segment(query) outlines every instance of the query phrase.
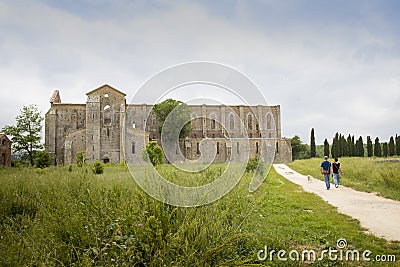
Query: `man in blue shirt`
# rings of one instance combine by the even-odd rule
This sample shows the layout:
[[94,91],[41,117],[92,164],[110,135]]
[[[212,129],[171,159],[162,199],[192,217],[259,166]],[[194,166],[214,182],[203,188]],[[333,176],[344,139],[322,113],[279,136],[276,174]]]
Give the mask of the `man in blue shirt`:
[[331,189],[330,188],[330,178],[331,168],[331,164],[328,160],[328,156],[325,156],[324,159],[326,159],[322,162],[320,167],[321,171],[321,172],[324,176],[324,178],[326,185],[327,190]]

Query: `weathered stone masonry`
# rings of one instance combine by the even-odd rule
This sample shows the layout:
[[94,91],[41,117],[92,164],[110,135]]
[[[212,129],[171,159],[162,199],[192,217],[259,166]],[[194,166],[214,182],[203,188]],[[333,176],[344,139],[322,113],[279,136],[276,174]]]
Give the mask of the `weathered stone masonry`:
[[[152,106],[144,104],[140,105],[127,105],[124,93],[108,85],[104,85],[87,93],[87,99],[86,104],[74,104],[62,103],[58,89],[54,93],[50,100],[51,106],[45,117],[45,144],[53,159],[53,164],[62,165],[67,165],[75,162],[76,156],[80,151],[85,151],[89,162],[97,160],[104,162],[119,163],[123,161],[130,163],[142,163],[142,150],[149,140],[161,141],[158,131],[159,123],[151,112]],[[241,153],[241,149],[247,148],[252,156],[259,154],[266,139],[275,146],[275,162],[288,162],[292,160],[290,140],[281,136],[280,106],[251,106],[190,105],[191,110],[192,130],[188,138],[180,141],[180,149],[185,157],[190,160],[199,159],[201,141],[205,139],[212,140],[216,147],[215,161],[222,162],[229,160],[243,161],[247,158],[242,158],[245,153]],[[222,125],[229,129],[230,138],[227,138],[227,134]],[[248,141],[249,147],[245,146],[244,141]]]

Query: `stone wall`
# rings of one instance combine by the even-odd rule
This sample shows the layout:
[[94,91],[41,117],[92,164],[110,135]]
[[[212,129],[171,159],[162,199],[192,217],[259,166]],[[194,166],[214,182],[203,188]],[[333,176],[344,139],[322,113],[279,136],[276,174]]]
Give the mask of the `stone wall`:
[[0,134],[0,167],[11,167],[11,149],[12,143],[8,137],[4,134]]
[[[149,140],[155,140],[160,144],[160,135],[158,131],[159,122],[151,111],[153,105],[126,105],[125,94],[110,86],[104,85],[87,93],[87,104],[70,104],[62,103],[58,91],[54,92],[51,102],[51,106],[45,117],[45,144],[53,159],[53,164],[70,164],[75,162],[76,156],[80,151],[85,151],[89,162],[100,160],[104,162],[119,163],[124,160],[128,163],[142,163],[142,150]],[[203,158],[208,159],[212,156],[214,161],[221,162],[229,160],[243,161],[247,159],[246,152],[253,156],[263,153],[263,149],[274,147],[276,155],[276,162],[287,162],[292,160],[290,140],[281,137],[280,106],[232,106],[210,105],[190,105],[191,111],[192,131],[186,140],[181,140],[176,150],[182,153],[180,160],[184,160],[183,156],[192,160]]]

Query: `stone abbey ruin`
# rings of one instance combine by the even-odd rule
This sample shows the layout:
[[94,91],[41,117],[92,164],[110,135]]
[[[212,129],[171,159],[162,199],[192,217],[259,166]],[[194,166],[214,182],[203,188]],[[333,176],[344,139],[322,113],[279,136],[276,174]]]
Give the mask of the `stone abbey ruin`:
[[[129,164],[142,164],[142,152],[147,142],[154,140],[160,143],[159,123],[152,111],[152,105],[142,104],[126,104],[126,94],[108,85],[104,85],[87,93],[87,102],[82,104],[62,103],[59,91],[55,90],[50,100],[51,106],[45,116],[45,142],[46,148],[51,155],[55,165],[67,165],[75,162],[77,153],[84,151],[89,163],[97,160],[107,163],[119,163],[124,161]],[[179,149],[186,160],[195,160],[200,158],[202,141],[206,139],[212,142],[215,146],[213,158],[214,162],[237,161],[244,161],[248,159],[243,152],[244,148],[251,157],[262,153],[264,149],[275,149],[274,163],[280,163],[292,161],[290,139],[281,137],[281,125],[280,106],[240,106],[206,105],[190,105],[192,130],[187,138],[179,141]],[[229,137],[227,137],[227,127],[229,131]]]

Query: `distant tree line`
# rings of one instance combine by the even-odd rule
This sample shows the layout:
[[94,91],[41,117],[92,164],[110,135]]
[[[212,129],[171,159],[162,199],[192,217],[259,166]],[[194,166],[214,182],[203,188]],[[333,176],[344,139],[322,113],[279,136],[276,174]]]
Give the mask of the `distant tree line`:
[[[323,148],[323,154],[333,158],[338,157],[370,157],[374,156],[379,157],[400,156],[400,136],[396,135],[395,137],[391,136],[389,142],[385,142],[381,143],[378,137],[376,137],[373,144],[371,137],[367,135],[366,145],[361,136],[356,140],[354,135],[350,135],[346,136],[339,133],[336,133],[332,141],[331,146],[326,138],[324,141]],[[316,150],[314,127],[311,131],[310,145],[303,143],[297,135],[291,139],[293,160],[310,158],[319,156]]]
[[[381,143],[378,136],[376,137],[373,144],[371,137],[367,136],[366,146],[364,145],[363,138],[360,136],[356,141],[354,136],[348,135],[347,138],[342,134],[336,133],[334,139],[333,137],[332,145],[330,150],[330,154],[333,158],[338,157],[363,157],[365,156],[370,157],[374,156],[379,157],[400,156],[400,136],[396,135],[395,137],[391,136],[389,142],[385,142]],[[324,145],[324,150],[328,156],[329,154],[329,144],[326,138],[325,140]]]

